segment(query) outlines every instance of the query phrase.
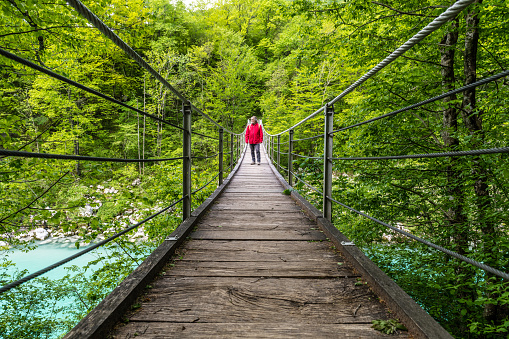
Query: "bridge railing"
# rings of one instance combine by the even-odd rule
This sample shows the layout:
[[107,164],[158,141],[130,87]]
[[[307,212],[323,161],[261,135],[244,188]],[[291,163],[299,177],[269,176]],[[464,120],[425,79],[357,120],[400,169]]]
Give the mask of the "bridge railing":
[[[0,295],[24,283],[42,275],[56,268],[100,247],[137,228],[160,215],[167,212],[178,204],[182,203],[182,219],[186,221],[192,214],[192,197],[215,182],[219,187],[223,182],[224,175],[231,171],[236,164],[244,148],[243,136],[246,130],[236,133],[220,124],[194,105],[181,93],[177,90],[95,15],[78,0],[72,0],[67,2],[87,19],[100,31],[166,88],[174,94],[182,103],[181,111],[183,118],[182,125],[178,125],[114,98],[82,84],[3,49],[0,49],[0,55],[69,85],[89,93],[102,99],[182,132],[182,157],[138,159],[112,158],[76,155],[40,153],[17,150],[0,149],[0,155],[7,157],[72,160],[81,162],[150,163],[174,161],[182,161],[182,193],[181,197],[164,208],[144,219],[103,240],[93,244],[75,254],[17,280],[0,287]],[[193,187],[193,160],[205,160],[208,159],[218,159],[218,166],[216,174],[210,180],[200,187]],[[199,156],[193,155],[193,135],[203,138],[216,145],[217,153],[209,156]],[[216,127],[217,135],[208,135],[193,131],[192,122],[193,112],[210,123],[210,125]],[[3,222],[24,211],[27,207],[21,209],[2,218]],[[70,171],[61,176],[60,180],[67,175]],[[226,156],[228,163],[223,162]],[[196,173],[197,177],[202,174]]]
[[[474,0],[460,0],[455,3],[434,20],[333,99],[308,116],[289,128],[279,133],[270,134],[267,130],[269,124],[265,118],[263,128],[265,136],[264,145],[273,164],[287,179],[288,184],[293,187],[297,181],[302,183],[312,193],[321,197],[321,202],[323,217],[332,222],[332,209],[333,203],[371,220],[385,227],[440,251],[509,281],[509,274],[498,269],[494,268],[416,236],[411,233],[391,225],[344,204],[333,197],[332,185],[333,181],[333,162],[338,161],[347,161],[360,160],[373,161],[387,159],[431,158],[468,156],[484,154],[509,153],[509,147],[452,152],[374,157],[333,157],[334,135],[338,133],[396,115],[477,87],[505,77],[509,75],[509,70],[505,70],[497,74],[448,92],[371,119],[340,128],[334,130],[334,104],[399,57],[408,50],[471,4]],[[294,172],[295,157],[309,159],[323,164],[322,188],[315,187]],[[323,114],[323,134],[295,139],[295,132],[321,113]],[[295,153],[295,142],[319,139],[323,147],[320,151],[321,156],[304,155]]]

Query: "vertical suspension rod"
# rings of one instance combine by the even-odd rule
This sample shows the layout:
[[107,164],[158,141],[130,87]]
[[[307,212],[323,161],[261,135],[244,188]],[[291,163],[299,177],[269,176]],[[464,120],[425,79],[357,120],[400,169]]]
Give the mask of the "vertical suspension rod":
[[290,186],[293,186],[293,173],[292,175],[293,169],[293,143],[294,131],[292,128],[289,132],[289,142],[288,161],[288,182]]
[[191,214],[191,112],[191,105],[187,102],[183,102],[182,106],[183,120],[183,181],[182,179],[183,187],[183,220],[186,220]]
[[224,131],[221,127],[219,130],[219,175],[219,184],[220,186],[223,182],[223,139]]
[[325,121],[324,136],[324,165],[323,198],[323,217],[331,222],[332,222],[332,202],[326,197],[332,197],[332,164],[333,142],[333,136],[331,133],[333,129],[333,122],[334,110],[333,105],[326,104],[324,108],[324,117]]

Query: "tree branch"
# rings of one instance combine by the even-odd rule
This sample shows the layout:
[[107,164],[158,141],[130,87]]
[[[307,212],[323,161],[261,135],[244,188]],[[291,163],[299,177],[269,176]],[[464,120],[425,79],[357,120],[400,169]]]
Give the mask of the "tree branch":
[[55,182],[47,189],[33,200],[26,206],[20,209],[4,218],[0,219],[0,223],[2,223],[6,220],[19,213],[27,209],[33,204],[47,193],[58,183],[68,174],[72,171],[68,171],[65,173]]
[[447,8],[447,6],[429,6],[417,9],[411,12],[407,12],[398,10],[386,4],[380,2],[374,1],[371,2],[374,4],[379,5],[387,8],[400,14],[405,15],[428,17],[427,15],[423,14],[416,14],[416,12],[428,9],[445,8]]

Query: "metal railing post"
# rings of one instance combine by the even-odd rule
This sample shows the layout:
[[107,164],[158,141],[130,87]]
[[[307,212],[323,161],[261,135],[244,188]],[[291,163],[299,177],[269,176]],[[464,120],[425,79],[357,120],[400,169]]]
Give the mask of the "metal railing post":
[[333,129],[333,122],[334,110],[333,106],[325,105],[324,112],[325,123],[324,138],[324,166],[323,197],[323,217],[331,222],[332,222],[332,203],[330,199],[328,199],[332,197],[332,166],[333,144],[333,136],[331,133]]
[[293,186],[292,181],[293,183],[293,173],[292,175],[293,169],[293,139],[294,131],[292,128],[289,132],[289,142],[288,161],[288,182],[290,186]]
[[270,157],[270,137],[269,137],[264,140],[265,148],[267,152],[267,154],[268,152]]
[[234,159],[233,161],[234,147],[234,136],[232,132],[230,135],[230,168],[231,171],[233,169]]
[[219,131],[219,184],[220,186],[223,182],[223,139],[224,129],[220,128]]
[[270,151],[271,157],[270,155],[271,162],[272,164],[274,157],[274,138],[272,135],[270,138]]
[[241,151],[241,135],[237,135],[237,156],[236,158],[238,164],[238,162],[240,157]]
[[280,166],[280,135],[278,135],[277,138],[277,169],[279,172]]
[[[268,137],[264,138],[265,148],[267,152],[269,158],[270,160],[270,136],[266,136]],[[265,140],[266,138],[266,142]]]
[[190,102],[183,102],[182,106],[183,120],[183,181],[182,179],[183,187],[183,220],[186,220],[191,214],[191,146],[191,112],[192,114]]

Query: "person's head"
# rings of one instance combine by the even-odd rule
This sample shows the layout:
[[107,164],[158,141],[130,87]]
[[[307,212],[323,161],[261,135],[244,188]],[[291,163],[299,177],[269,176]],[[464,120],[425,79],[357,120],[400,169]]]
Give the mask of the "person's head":
[[251,122],[252,124],[256,124],[257,122],[257,117],[256,116],[252,116],[251,118]]

